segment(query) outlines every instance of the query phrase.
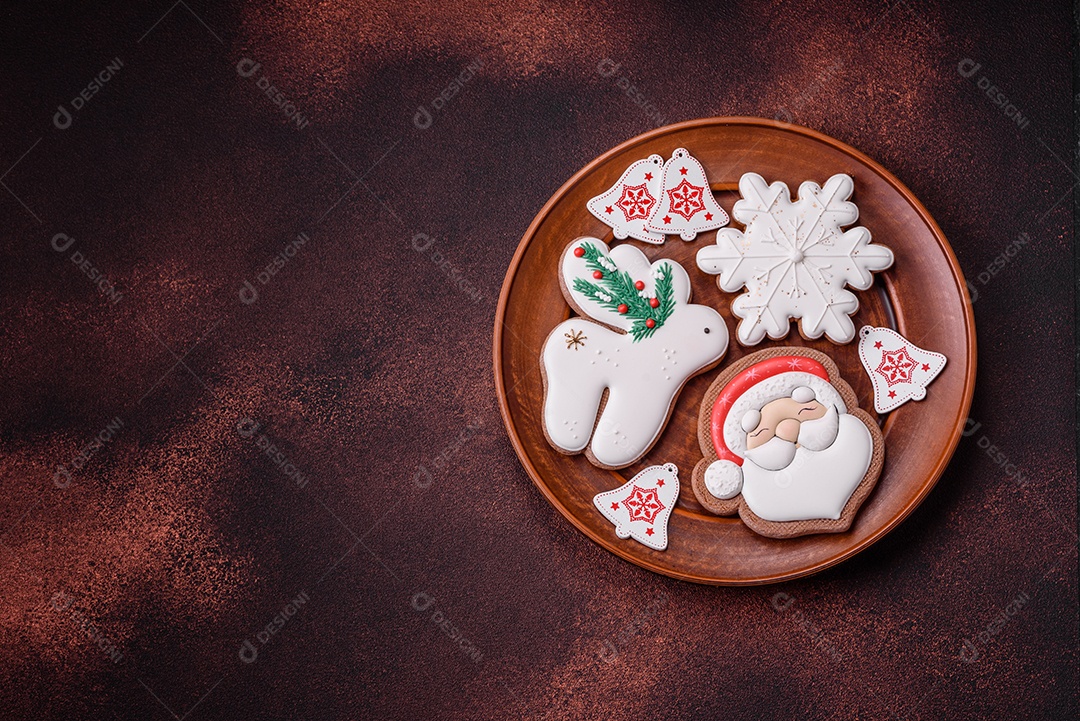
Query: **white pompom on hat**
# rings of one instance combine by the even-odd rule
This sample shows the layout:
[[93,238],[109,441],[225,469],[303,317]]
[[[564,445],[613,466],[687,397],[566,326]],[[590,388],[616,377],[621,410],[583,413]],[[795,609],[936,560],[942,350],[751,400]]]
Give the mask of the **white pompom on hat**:
[[711,418],[710,433],[718,459],[706,469],[704,479],[706,487],[713,496],[724,500],[736,497],[742,490],[742,467],[746,450],[746,434],[760,423],[760,409],[772,400],[788,397],[802,404],[815,399],[826,405],[834,405],[840,413],[846,413],[846,407],[839,393],[831,384],[824,366],[814,359],[803,356],[777,356],[759,362],[742,371],[727,383],[714,402]]

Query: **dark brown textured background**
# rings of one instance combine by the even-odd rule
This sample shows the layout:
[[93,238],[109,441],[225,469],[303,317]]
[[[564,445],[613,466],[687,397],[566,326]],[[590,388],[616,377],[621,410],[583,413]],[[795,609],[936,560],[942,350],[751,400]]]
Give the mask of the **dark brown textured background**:
[[[166,0],[135,5],[0,5],[3,70],[0,148],[2,391],[0,406],[0,714],[5,718],[360,718],[364,717],[1071,718],[1078,712],[1073,244],[1073,23],[1069,6],[1023,3],[992,12],[982,3],[759,3],[720,8],[575,2],[497,10],[467,3],[218,3]],[[490,349],[496,295],[519,237],[546,199],[578,168],[613,145],[659,124],[710,115],[777,116],[830,134],[881,161],[922,199],[950,239],[974,291],[981,357],[970,432],[930,498],[890,536],[853,560],[812,579],[753,590],[698,587],[651,574],[609,555],[571,528],[527,480],[504,433],[495,401]],[[61,130],[52,117],[116,57],[123,65]],[[309,121],[298,129],[255,84],[264,74]],[[309,238],[265,285],[257,275],[301,231]],[[75,251],[117,285],[113,304],[70,258]],[[1022,128],[978,86],[985,77],[1028,119]],[[471,64],[479,69],[440,110],[431,101]],[[72,461],[117,417],[123,425],[82,464]],[[245,56],[262,64],[249,79],[235,70]],[[260,292],[254,304],[239,300],[245,280]],[[59,232],[76,240],[62,253],[50,244]],[[249,417],[262,425],[251,438],[236,429]],[[413,122],[420,105],[433,114],[424,130]],[[957,71],[966,57],[981,65],[969,78]],[[605,58],[620,65],[612,76],[597,71]],[[258,657],[241,660],[245,641]]]

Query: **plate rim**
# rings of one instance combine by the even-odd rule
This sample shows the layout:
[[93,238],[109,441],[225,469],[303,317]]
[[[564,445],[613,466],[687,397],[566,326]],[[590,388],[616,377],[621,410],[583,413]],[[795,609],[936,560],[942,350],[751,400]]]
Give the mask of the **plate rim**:
[[[973,399],[977,362],[977,348],[973,307],[966,280],[958,260],[941,228],[918,198],[892,173],[864,153],[841,141],[807,127],[772,119],[744,116],[717,116],[695,119],[659,127],[628,139],[598,156],[577,171],[555,191],[537,213],[521,237],[503,279],[496,310],[492,348],[495,385],[503,423],[519,461],[532,482],[555,509],[590,540],[624,560],[658,574],[699,584],[729,586],[754,586],[778,583],[819,573],[840,563],[867,549],[902,523],[925,499],[937,484],[954,455],[965,427]],[[865,538],[840,552],[809,566],[786,573],[733,579],[702,576],[656,565],[647,559],[636,556],[596,533],[583,523],[558,500],[542,480],[523,445],[510,414],[505,386],[505,375],[501,358],[504,339],[504,322],[511,286],[538,227],[547,217],[551,209],[567,192],[595,169],[617,154],[660,136],[697,128],[726,125],[754,126],[795,133],[832,147],[864,164],[894,188],[911,206],[930,230],[947,260],[964,308],[963,319],[968,354],[963,387],[963,398],[947,446],[947,452],[938,459],[928,479],[895,516]]]

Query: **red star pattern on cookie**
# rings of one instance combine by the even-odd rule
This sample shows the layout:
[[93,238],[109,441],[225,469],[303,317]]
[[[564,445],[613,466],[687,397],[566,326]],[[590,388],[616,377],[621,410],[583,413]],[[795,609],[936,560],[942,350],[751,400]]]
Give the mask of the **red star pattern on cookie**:
[[879,414],[888,413],[910,400],[919,401],[927,396],[927,387],[942,370],[948,360],[944,355],[921,348],[893,330],[883,327],[864,326],[859,331],[858,353],[860,362],[872,384],[874,408]]
[[883,351],[881,361],[875,370],[886,380],[889,386],[899,383],[910,383],[912,379],[912,371],[918,366],[907,352],[908,347],[904,346],[894,351]]
[[670,197],[670,207],[672,212],[679,214],[689,220],[698,212],[705,208],[702,198],[704,188],[690,184],[687,180],[683,179],[677,187],[667,191]]
[[653,177],[651,172],[645,174],[644,179],[647,181],[651,181]]
[[665,483],[663,479],[659,479],[657,482],[657,486],[659,487],[663,487]]
[[616,204],[624,214],[627,220],[648,218],[651,210],[656,201],[647,190],[646,183],[635,186],[624,186],[622,194]]
[[687,174],[688,170],[686,167],[681,167],[680,170],[680,174],[684,176]]
[[641,520],[651,524],[655,521],[656,517],[665,507],[660,500],[655,488],[643,489],[635,484],[632,488],[631,494],[621,503],[629,511],[630,521]]
[[652,528],[648,528],[645,532],[647,536],[652,536],[654,533],[654,529]]
[[609,205],[610,206],[606,206],[605,211],[605,213],[611,214],[613,211],[613,207]]

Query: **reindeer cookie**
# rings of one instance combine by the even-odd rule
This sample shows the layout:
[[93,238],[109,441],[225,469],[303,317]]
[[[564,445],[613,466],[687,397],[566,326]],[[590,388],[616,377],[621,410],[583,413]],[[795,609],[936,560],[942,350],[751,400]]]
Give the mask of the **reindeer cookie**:
[[545,382],[544,433],[553,447],[566,454],[584,453],[594,465],[612,469],[623,468],[642,458],[656,442],[682,387],[689,378],[718,364],[728,347],[728,331],[722,318],[713,308],[689,303],[691,291],[689,279],[681,264],[665,259],[651,264],[639,249],[625,244],[612,249],[597,238],[585,237],[573,241],[563,252],[560,264],[561,285],[568,304],[582,316],[559,323],[547,338],[540,359]]

